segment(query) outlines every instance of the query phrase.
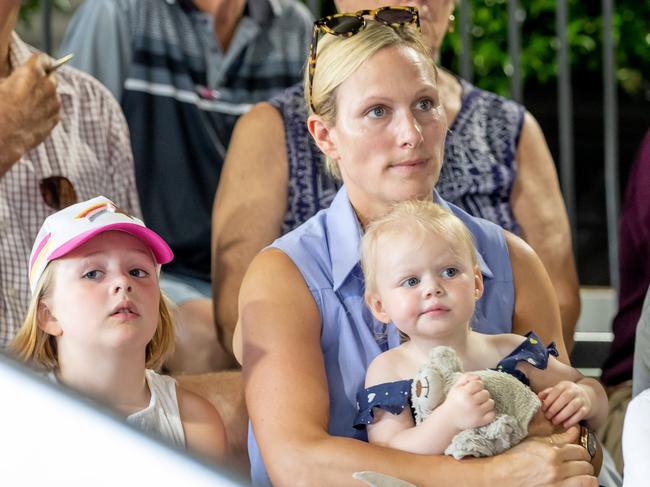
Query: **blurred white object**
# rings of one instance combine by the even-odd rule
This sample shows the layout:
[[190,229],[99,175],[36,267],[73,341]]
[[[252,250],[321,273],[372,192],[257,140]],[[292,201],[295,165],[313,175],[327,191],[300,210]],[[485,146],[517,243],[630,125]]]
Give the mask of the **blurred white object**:
[[234,475],[214,467],[142,433],[95,404],[50,382],[0,353],[0,382],[2,389],[0,410],[0,485],[12,486],[23,485],[39,485],[75,487],[112,487],[122,485],[148,485],[176,487],[186,485],[194,487],[235,486],[245,484]]
[[648,485],[650,477],[650,423],[648,419],[650,415],[650,388],[638,395],[629,403],[625,418],[622,440],[622,446],[624,462],[624,487],[635,487]]

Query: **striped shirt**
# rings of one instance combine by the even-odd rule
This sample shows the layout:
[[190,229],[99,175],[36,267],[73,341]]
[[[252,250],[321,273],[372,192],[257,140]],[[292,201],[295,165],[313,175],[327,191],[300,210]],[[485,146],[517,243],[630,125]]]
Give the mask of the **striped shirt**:
[[[88,75],[64,65],[56,73],[58,84],[57,90],[61,100],[60,122],[44,142],[24,155],[0,180],[0,349],[4,349],[15,334],[25,316],[30,297],[28,278],[28,259],[35,238],[44,219],[54,211],[42,199],[39,187],[40,179],[61,174],[73,183],[79,200],[85,200],[101,194],[118,203],[132,214],[139,215],[140,211],[135,184],[134,170],[127,126],[118,104],[104,87]],[[12,69],[28,60],[33,50],[13,33],[10,47],[10,60]]]
[[136,168],[136,178],[146,223],[169,243],[176,257],[168,267],[169,271],[209,281],[212,204],[225,154],[235,122],[254,103],[265,100],[299,80],[307,54],[311,30],[311,17],[307,7],[294,0],[249,0],[227,50],[222,49],[215,35],[214,17],[198,10],[189,0],[87,0],[73,18],[60,52],[75,52],[74,64],[101,79],[120,99],[130,128]]

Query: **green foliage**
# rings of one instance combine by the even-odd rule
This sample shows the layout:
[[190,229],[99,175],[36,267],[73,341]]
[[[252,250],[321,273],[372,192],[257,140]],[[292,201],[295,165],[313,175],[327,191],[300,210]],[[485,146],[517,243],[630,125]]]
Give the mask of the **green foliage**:
[[[615,7],[612,35],[615,43],[616,77],[621,88],[632,97],[641,97],[650,90],[650,3],[633,0],[617,0]],[[507,0],[470,0],[472,12],[472,55],[476,82],[483,88],[503,94],[509,94],[511,66],[509,62],[507,41],[508,23]],[[554,82],[557,75],[557,53],[558,41],[555,31],[556,0],[528,0],[519,4],[526,8],[521,28],[521,65],[523,81],[543,86]],[[593,80],[598,83],[602,77],[602,28],[601,2],[586,2],[579,0],[568,0],[569,19],[567,34],[573,76],[583,80]],[[458,73],[461,48],[459,32],[457,31],[447,35],[441,51],[442,64]]]
[[[31,21],[34,13],[42,8],[42,0],[27,0],[22,2],[20,14],[20,21],[27,25],[31,25]],[[68,12],[71,8],[69,0],[50,0],[53,9],[64,12]]]
[[[476,83],[483,88],[503,94],[509,94],[511,67],[508,56],[507,34],[508,30],[508,10],[507,0],[470,0],[472,15],[472,55]],[[616,44],[616,77],[621,88],[632,97],[642,97],[650,92],[650,2],[634,0],[616,0],[613,24],[613,37]],[[520,0],[520,4],[524,9],[524,17],[521,27],[521,58],[522,80],[542,86],[555,83],[557,72],[557,51],[558,41],[555,31],[556,0]],[[569,20],[567,31],[573,77],[583,80],[593,80],[598,83],[602,77],[601,1],[568,0]],[[442,65],[458,73],[461,48],[459,29],[446,36],[441,51]],[[21,21],[29,23],[33,13],[41,8],[42,0],[25,0],[21,9]],[[70,6],[69,0],[50,0],[53,8],[62,11],[68,11]],[[321,0],[321,13],[326,14],[334,12],[333,0]]]

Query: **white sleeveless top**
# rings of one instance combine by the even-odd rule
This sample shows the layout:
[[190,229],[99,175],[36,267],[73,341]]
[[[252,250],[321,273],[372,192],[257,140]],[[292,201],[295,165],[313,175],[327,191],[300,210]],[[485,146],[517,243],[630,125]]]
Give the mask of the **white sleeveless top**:
[[[186,447],[185,435],[181,421],[176,391],[176,380],[169,376],[161,375],[150,369],[145,369],[145,376],[151,395],[150,403],[147,407],[126,417],[126,422],[148,433],[158,436],[171,443],[182,448]],[[59,383],[53,371],[49,372],[47,377],[54,382]]]
[[147,408],[132,414],[125,418],[127,422],[149,433],[160,436],[183,449],[186,445],[185,437],[180,415],[176,391],[176,381],[173,377],[157,374],[154,370],[146,369],[144,374],[151,393],[151,399]]

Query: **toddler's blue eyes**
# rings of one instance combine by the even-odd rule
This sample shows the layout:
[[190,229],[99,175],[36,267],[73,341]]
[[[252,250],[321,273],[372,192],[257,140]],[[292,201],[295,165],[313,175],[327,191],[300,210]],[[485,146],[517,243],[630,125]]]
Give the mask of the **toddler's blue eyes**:
[[446,268],[442,273],[443,276],[449,278],[454,277],[456,274],[457,276],[458,271],[456,268]]
[[417,286],[420,282],[420,280],[418,278],[414,277],[410,277],[403,282],[403,285],[407,287],[412,287]]

